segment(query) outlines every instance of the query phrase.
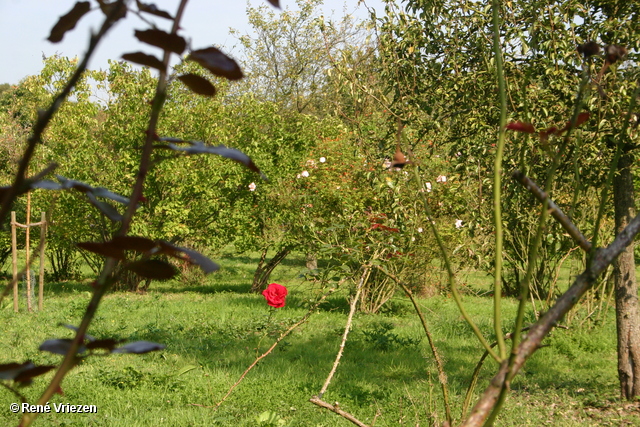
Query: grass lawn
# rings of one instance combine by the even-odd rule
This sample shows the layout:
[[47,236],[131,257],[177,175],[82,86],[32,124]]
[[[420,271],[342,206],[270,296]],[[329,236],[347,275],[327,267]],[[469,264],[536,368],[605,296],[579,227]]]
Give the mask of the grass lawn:
[[[346,420],[307,401],[319,391],[334,361],[348,312],[348,288],[335,293],[314,315],[257,365],[218,410],[195,405],[215,406],[255,358],[270,346],[279,333],[304,315],[310,302],[319,291],[298,276],[305,271],[302,259],[287,259],[274,273],[273,280],[289,287],[288,303],[271,317],[263,296],[248,293],[257,256],[222,259],[223,269],[200,284],[185,279],[153,284],[149,294],[114,293],[106,296],[89,331],[94,337],[152,341],[166,344],[166,350],[142,355],[115,355],[88,357],[63,381],[64,396],[56,395],[51,402],[98,406],[97,414],[41,414],[37,426],[351,426]],[[348,411],[367,424],[378,426],[425,426],[441,424],[444,414],[435,365],[418,319],[409,301],[398,292],[383,315],[357,315],[338,370],[323,399]],[[577,426],[640,425],[639,404],[619,402],[617,388],[615,325],[612,307],[595,322],[588,320],[578,327],[585,316],[578,311],[567,329],[556,329],[511,385],[513,390],[498,421],[499,426],[546,425]],[[38,351],[39,344],[47,339],[72,337],[72,332],[58,323],[78,324],[91,293],[86,283],[47,284],[43,312],[14,314],[11,301],[6,299],[0,308],[3,332],[0,336],[0,363],[31,361],[37,364],[59,364],[61,356]],[[483,352],[449,296],[445,294],[419,301],[444,359],[450,387],[454,418],[458,418],[473,371]],[[492,299],[470,290],[463,299],[470,313],[488,338],[493,340],[491,313]],[[6,389],[0,395],[0,425],[18,425],[18,417],[7,408],[18,399]],[[33,403],[54,373],[37,378],[31,386],[20,390]],[[488,359],[482,369],[476,398],[498,367]],[[510,329],[517,302],[507,299],[503,302],[505,327]],[[470,280],[482,280],[472,274]]]

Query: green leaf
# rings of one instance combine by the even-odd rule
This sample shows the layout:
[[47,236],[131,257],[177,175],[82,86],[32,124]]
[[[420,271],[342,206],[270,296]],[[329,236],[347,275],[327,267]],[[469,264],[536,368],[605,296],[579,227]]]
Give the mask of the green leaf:
[[177,376],[179,376],[198,368],[198,366],[194,365],[186,365],[186,366],[180,369],[176,375]]

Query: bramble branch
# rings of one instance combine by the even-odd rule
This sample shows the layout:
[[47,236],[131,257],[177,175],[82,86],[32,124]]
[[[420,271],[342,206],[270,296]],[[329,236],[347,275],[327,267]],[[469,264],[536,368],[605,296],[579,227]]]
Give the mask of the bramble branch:
[[551,214],[567,232],[579,245],[587,253],[591,250],[592,246],[591,244],[580,231],[559,207],[550,199],[548,194],[541,189],[528,177],[518,170],[514,170],[511,176],[528,190],[543,204],[546,200],[548,204],[548,209]]
[[497,402],[502,390],[522,367],[527,359],[540,347],[542,339],[546,336],[561,318],[577,303],[584,294],[595,282],[597,278],[633,240],[640,230],[640,215],[635,217],[607,248],[597,250],[591,266],[578,276],[568,291],[559,298],[554,306],[535,324],[531,328],[527,336],[518,347],[510,370],[507,361],[502,363],[499,371],[474,407],[470,416],[462,425],[468,427],[482,425],[490,414]]
[[309,401],[314,404],[321,407],[325,408],[341,416],[356,425],[360,427],[369,427],[368,425],[360,421],[351,414],[339,408],[338,402],[336,402],[332,405],[322,400],[318,397],[312,397]]

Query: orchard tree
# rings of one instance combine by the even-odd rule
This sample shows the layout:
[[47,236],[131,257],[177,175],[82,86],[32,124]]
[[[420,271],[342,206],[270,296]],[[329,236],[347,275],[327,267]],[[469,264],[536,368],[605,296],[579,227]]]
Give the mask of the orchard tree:
[[[498,38],[504,61],[498,70],[496,55],[488,41],[494,38],[492,8],[456,1],[439,2],[411,0],[399,7],[387,2],[387,14],[379,21],[380,56],[388,83],[385,92],[396,115],[443,145],[461,177],[473,191],[467,205],[477,207],[468,211],[468,229],[477,247],[488,247],[487,257],[497,250],[494,262],[485,263],[504,290],[521,296],[531,290],[550,305],[554,295],[554,273],[575,245],[556,223],[537,226],[538,217],[531,210],[535,203],[514,180],[505,180],[500,170],[518,169],[545,188],[557,203],[570,214],[579,228],[593,236],[593,242],[612,241],[611,222],[594,210],[578,208],[599,203],[607,207],[607,194],[597,191],[607,179],[606,170],[615,158],[616,145],[622,150],[614,185],[614,201],[617,232],[621,231],[633,214],[632,181],[634,144],[626,141],[634,136],[626,119],[637,83],[637,53],[640,41],[637,4],[616,2],[494,3],[503,19]],[[638,337],[637,289],[633,283],[633,247],[618,259],[615,267],[619,346],[619,367],[622,397],[630,399],[637,394],[637,345],[633,337]],[[512,122],[530,126],[525,133],[508,134],[502,163],[489,163],[499,155],[495,132],[501,112]],[[482,235],[494,232],[504,235],[504,252],[492,245],[484,246]],[[512,278],[500,279],[502,257],[513,270]],[[496,75],[502,74],[504,98],[496,97]],[[487,202],[492,192],[499,195],[491,208]],[[611,53],[623,51],[629,55],[613,58]],[[537,238],[543,229],[545,239]],[[537,251],[541,257],[530,256]]]
[[365,42],[365,31],[352,16],[346,15],[336,22],[323,16],[319,10],[323,0],[296,0],[297,10],[286,9],[276,14],[265,5],[247,8],[247,15],[256,35],[243,35],[234,30],[244,49],[244,67],[247,73],[246,90],[252,92],[262,100],[275,102],[284,111],[292,111],[323,116],[330,112],[330,93],[326,89],[328,82],[328,72],[331,68],[330,55],[339,55],[341,51],[349,49]]

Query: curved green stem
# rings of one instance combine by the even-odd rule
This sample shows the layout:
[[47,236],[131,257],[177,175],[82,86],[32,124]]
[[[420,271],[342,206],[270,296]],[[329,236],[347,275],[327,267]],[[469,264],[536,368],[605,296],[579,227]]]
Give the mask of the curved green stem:
[[543,233],[545,224],[549,215],[548,204],[557,169],[564,155],[582,107],[584,93],[590,78],[587,67],[585,67],[580,85],[577,94],[573,112],[569,127],[547,172],[544,189],[547,197],[543,202],[535,236],[529,250],[527,270],[520,287],[519,304],[513,334],[508,374],[498,397],[496,405],[485,423],[486,426],[491,426],[500,411],[506,396],[509,383],[515,374],[511,368],[517,356],[517,350],[521,340],[521,333],[529,292],[529,288]]
[[500,42],[500,18],[499,14],[500,6],[499,0],[492,0],[493,46],[498,84],[500,111],[498,144],[494,164],[493,198],[494,214],[495,237],[494,286],[494,327],[501,361],[506,358],[506,345],[503,337],[501,311],[502,269],[503,253],[503,236],[501,206],[501,195],[502,167],[504,151],[507,104],[502,52]]
[[[488,342],[484,337],[478,327],[473,321],[467,312],[462,303],[461,297],[455,280],[455,276],[445,246],[432,218],[432,212],[429,206],[426,193],[421,192],[424,208],[427,214],[430,228],[435,238],[448,274],[448,280],[452,295],[461,314],[465,320],[470,326],[484,348],[499,364],[501,359],[497,353],[491,347]],[[423,189],[423,183],[416,165],[414,168],[414,175],[419,189]]]

